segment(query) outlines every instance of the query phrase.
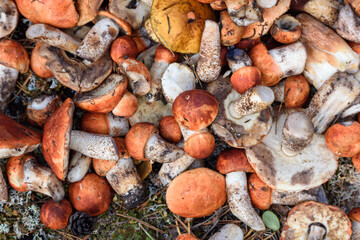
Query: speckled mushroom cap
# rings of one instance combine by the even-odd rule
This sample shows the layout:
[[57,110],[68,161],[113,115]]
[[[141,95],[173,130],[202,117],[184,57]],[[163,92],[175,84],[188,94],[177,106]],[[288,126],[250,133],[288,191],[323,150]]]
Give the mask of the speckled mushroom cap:
[[170,184],[167,190],[166,199],[168,208],[174,213],[183,217],[196,218],[207,216],[211,214],[224,204],[226,200],[225,180],[224,176],[208,168],[199,168],[190,170],[183,173],[176,177]]
[[286,113],[282,113],[277,118],[277,122],[275,122],[269,134],[264,138],[262,142],[252,147],[246,149],[246,154],[250,163],[260,178],[268,185],[272,188],[285,191],[298,191],[310,189],[319,186],[331,178],[338,166],[338,157],[327,148],[325,142],[325,136],[318,134],[314,134],[313,139],[309,145],[297,155],[292,157],[287,156],[281,151],[282,131],[287,115]]
[[312,201],[308,201],[297,205],[290,211],[286,220],[284,224],[283,229],[281,235],[281,240],[306,240],[308,236],[309,232],[309,228],[311,224],[320,224],[326,228],[326,232],[324,238],[322,238],[326,240],[335,239],[343,240],[350,239],[351,233],[352,233],[350,220],[344,212],[338,207],[321,203]]
[[8,67],[13,68],[17,70],[21,73],[25,73],[28,71],[30,62],[28,54],[25,48],[19,43],[12,40],[3,40],[1,41],[0,42],[0,64],[6,67]]
[[73,102],[69,97],[50,117],[47,121],[44,127],[43,135],[42,148],[43,154],[45,159],[53,171],[60,180],[65,180],[68,171],[70,139],[72,126],[73,114],[75,107]]

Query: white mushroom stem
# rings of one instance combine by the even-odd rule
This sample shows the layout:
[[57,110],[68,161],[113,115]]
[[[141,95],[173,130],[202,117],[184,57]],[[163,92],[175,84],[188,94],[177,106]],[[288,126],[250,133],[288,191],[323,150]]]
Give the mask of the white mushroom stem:
[[36,162],[36,160],[32,159],[25,162],[24,167],[24,182],[28,185],[28,189],[32,191],[38,192],[52,197],[54,201],[61,201],[64,197],[65,194],[62,183],[51,170],[50,168],[43,166]]
[[76,182],[82,180],[86,174],[87,173],[92,161],[92,158],[86,156],[79,152],[75,152],[72,157],[70,161],[68,174],[67,175],[67,180],[72,183],[72,182]]
[[360,94],[351,104],[348,108],[343,111],[341,115],[341,118],[346,118],[346,117],[354,115],[360,112]]
[[19,17],[19,12],[14,1],[10,0],[4,0],[0,1],[0,38],[4,38],[12,32],[13,32],[16,27],[18,23]]
[[238,226],[234,224],[227,224],[224,226],[217,232],[208,239],[211,240],[222,240],[226,239],[233,240],[243,240],[243,233],[242,229]]
[[75,54],[76,50],[79,46],[81,42],[79,39],[75,38],[60,30],[56,28],[46,24],[34,24],[27,29],[26,33],[26,37],[29,39],[42,42],[52,46],[54,46],[69,52]]
[[360,222],[353,220],[351,220],[352,226],[352,238],[350,239],[357,240],[355,239],[360,239]]
[[110,112],[108,115],[110,132],[109,133],[110,136],[115,137],[120,137],[125,136],[128,132],[130,128],[129,122],[127,118],[124,118],[116,116]]
[[145,154],[145,158],[148,158],[151,162],[168,163],[176,161],[178,159],[186,153],[183,150],[179,148],[175,145],[170,143],[165,140],[159,135],[155,133],[149,138],[144,150]]
[[155,45],[145,50],[138,55],[136,59],[140,61],[149,69],[151,69],[152,65],[154,62],[155,52],[157,48],[160,44],[155,44]]
[[240,95],[238,99],[230,103],[229,107],[229,111],[232,117],[236,118],[240,118],[244,116],[249,115],[260,112],[265,109],[269,106],[274,102],[274,94],[271,88],[264,86],[258,85],[248,90],[244,93]]
[[350,4],[346,4],[340,11],[336,25],[336,30],[339,35],[345,39],[348,40],[358,43],[360,43],[360,37],[358,33],[359,33],[360,29],[360,24],[359,26],[360,19],[354,12],[351,7]]
[[114,190],[119,194],[121,198],[124,202],[125,207],[129,209],[137,206],[141,204],[143,200],[146,195],[146,191],[137,172],[136,168],[132,159],[130,158],[123,158],[118,161],[116,166],[109,171],[106,175],[107,180]]
[[262,8],[270,8],[276,5],[278,1],[279,0],[256,0],[257,5]]
[[220,53],[221,49],[220,32],[219,26],[217,22],[210,20],[206,20],[205,25],[202,36],[200,45],[199,58],[198,63],[196,69],[197,74],[201,81],[207,82],[211,82],[217,79],[221,71],[221,58]]
[[312,140],[314,132],[314,127],[311,121],[307,115],[303,112],[294,112],[289,115],[285,121],[282,133],[282,139],[281,148],[283,153],[288,156],[294,156],[301,152]]
[[239,69],[248,66],[252,66],[252,62],[249,56],[244,50],[235,48],[233,49],[229,49],[226,55],[228,64],[230,69],[233,73]]
[[268,51],[276,63],[280,68],[283,74],[283,78],[287,77],[301,74],[304,70],[307,57],[306,49],[302,43],[298,41],[298,42],[283,46],[273,49]]
[[326,232],[326,230],[322,225],[318,224],[311,224],[309,228],[310,228],[309,233],[307,240],[323,240],[325,236]]
[[109,48],[111,44],[116,38],[119,32],[119,28],[118,25],[108,18],[104,18],[95,24],[85,37],[76,51],[77,55],[92,62],[94,62],[98,60],[106,53]]
[[169,185],[174,178],[189,168],[189,167],[196,159],[189,156],[190,155],[185,154],[175,161],[170,163],[164,163],[161,168],[158,174],[161,182],[165,186]]
[[151,102],[161,100],[162,91],[161,82],[161,78],[168,67],[169,63],[165,61],[155,61],[151,67],[150,72],[151,80],[152,80],[151,84],[151,88],[149,92],[146,94],[147,100],[147,101]]
[[274,94],[274,101],[279,102],[283,102],[285,101],[284,97],[285,99],[284,91],[285,93],[285,80],[280,81],[278,84],[277,84],[273,86],[269,87],[273,90]]
[[231,211],[235,216],[246,224],[251,228],[256,231],[261,231],[265,230],[265,226],[262,220],[255,210],[252,206],[248,191],[246,173],[244,172],[233,172],[226,174],[226,187],[227,197]]
[[7,185],[1,170],[0,168],[0,204],[4,202],[7,202],[8,198],[8,194]]
[[104,135],[89,133],[81,131],[73,130],[72,129],[71,134],[70,149],[80,152],[85,155],[94,158],[106,160],[118,160],[119,158],[118,150],[116,146],[115,142],[112,137]]
[[13,68],[6,67],[0,64],[0,112],[4,112],[10,99],[12,93],[14,92],[16,83],[19,73],[19,71]]

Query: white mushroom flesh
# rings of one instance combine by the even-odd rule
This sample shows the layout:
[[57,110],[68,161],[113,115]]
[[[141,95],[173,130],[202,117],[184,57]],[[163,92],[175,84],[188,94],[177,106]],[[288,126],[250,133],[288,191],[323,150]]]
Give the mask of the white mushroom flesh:
[[121,137],[125,136],[128,132],[130,128],[129,122],[127,118],[124,118],[116,116],[110,112],[108,115],[109,123],[109,129],[110,127],[109,135],[113,137]]
[[279,0],[256,0],[257,5],[262,8],[270,8],[276,5],[278,1]]
[[223,240],[227,239],[232,240],[243,240],[243,233],[242,229],[238,226],[234,224],[227,224],[224,226],[217,232],[208,239],[211,240]]
[[79,152],[75,152],[72,157],[70,161],[68,174],[67,175],[67,179],[70,183],[79,181],[83,179],[86,174],[87,173],[93,159],[87,156],[86,156]]

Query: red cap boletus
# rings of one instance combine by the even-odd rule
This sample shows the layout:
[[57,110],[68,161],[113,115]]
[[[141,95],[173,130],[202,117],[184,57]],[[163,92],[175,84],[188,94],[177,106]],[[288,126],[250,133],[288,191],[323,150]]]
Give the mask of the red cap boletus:
[[69,197],[72,204],[76,210],[80,211],[85,212],[91,216],[96,216],[106,212],[112,200],[113,191],[106,179],[101,177],[94,173],[88,173],[82,180],[74,183],[71,183],[69,187]]
[[28,54],[24,46],[19,43],[12,40],[2,40],[0,43],[0,64],[7,67],[16,69],[17,70],[21,73],[25,73],[28,71],[30,62]]
[[247,66],[240,68],[233,73],[230,79],[231,83],[234,88],[238,93],[242,94],[248,90],[256,85],[260,85],[261,83],[261,74],[260,70],[256,67],[252,66]]
[[269,208],[272,203],[272,189],[264,182],[260,179],[256,173],[254,173],[249,176],[248,181],[248,189],[250,198],[253,206],[261,210],[265,210]]
[[122,98],[121,99],[118,103],[113,109],[112,112],[114,115],[126,118],[128,118],[134,115],[136,112],[138,108],[138,101],[135,95],[130,92],[131,91],[126,91]]
[[159,132],[162,137],[166,140],[172,143],[178,143],[181,141],[182,137],[182,135],[181,130],[179,125],[176,121],[173,116],[164,116],[160,121],[159,128]]
[[215,119],[218,113],[219,109],[219,104],[215,97],[206,90],[195,89],[183,92],[176,98],[173,104],[173,112],[175,120],[181,125],[190,130],[197,131],[201,130],[205,128],[211,124]]
[[310,91],[310,86],[308,82],[303,75],[297,75],[290,77],[286,78],[285,83],[284,94],[284,98],[285,106],[288,108],[297,108],[302,106],[306,101],[309,95]]
[[45,66],[46,59],[42,58],[39,54],[39,50],[43,44],[42,42],[37,42],[35,48],[32,50],[30,60],[30,65],[33,72],[37,75],[42,78],[49,78],[53,76],[52,72],[50,71],[48,67]]
[[355,121],[354,122],[350,121],[352,122],[337,123],[332,126],[327,130],[325,135],[326,143],[327,147],[334,153],[339,156],[346,157],[352,157],[359,153],[360,153],[360,123]]
[[214,150],[215,146],[215,139],[213,135],[207,131],[198,131],[200,132],[196,132],[187,138],[184,139],[186,139],[183,147],[185,152],[190,156],[197,159],[202,159],[206,158],[210,156]]
[[255,172],[254,170],[248,161],[247,157],[245,153],[245,150],[235,148],[231,148],[231,149],[224,150],[219,156],[217,160],[216,168],[221,174],[225,174],[236,171],[247,172]]
[[138,54],[138,50],[136,44],[132,38],[128,36],[121,36],[116,39],[112,44],[110,52],[111,52],[111,57],[114,62],[119,62],[120,57],[121,58],[125,58],[125,59],[129,57],[134,58],[136,58]]
[[178,240],[198,240],[200,239],[190,234],[187,234],[185,233],[180,235],[175,239]]
[[222,206],[226,201],[225,178],[220,174],[208,168],[198,168],[196,169],[190,170],[183,173],[176,177],[170,184],[167,190],[166,199],[168,208],[174,213],[182,217],[197,218],[208,216]]
[[24,192],[29,191],[28,186],[24,181],[24,165],[26,161],[30,159],[34,159],[34,157],[30,155],[26,154],[23,155],[9,158],[6,164],[6,171],[9,183],[11,187],[20,192]]
[[64,199],[59,202],[56,202],[52,199],[48,199],[42,206],[40,212],[40,220],[45,226],[55,230],[63,229],[64,228],[68,225],[68,221],[70,216],[72,212],[72,207],[69,201],[65,199]]
[[290,211],[284,224],[280,239],[283,240],[306,239],[338,239],[345,240],[350,239],[352,233],[350,220],[344,212],[338,207],[318,202],[308,201],[297,205]]

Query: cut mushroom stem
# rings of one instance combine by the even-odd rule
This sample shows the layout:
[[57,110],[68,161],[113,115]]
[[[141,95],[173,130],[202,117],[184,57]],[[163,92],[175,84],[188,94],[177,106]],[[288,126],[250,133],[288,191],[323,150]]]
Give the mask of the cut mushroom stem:
[[50,168],[41,165],[37,163],[35,159],[31,159],[26,161],[24,165],[24,182],[28,185],[28,189],[37,192],[47,195],[53,198],[54,201],[61,201],[64,197],[65,194],[62,183],[51,170]]
[[315,224],[311,224],[309,228],[309,234],[307,240],[320,240],[324,239],[326,232],[326,228],[320,223],[313,223]]
[[252,114],[257,113],[265,109],[269,106],[274,102],[274,94],[270,87],[262,86],[258,85],[248,90],[243,94],[236,100],[230,103],[229,110],[230,114],[235,118],[240,118],[244,116]]
[[90,157],[95,158],[106,160],[118,160],[119,158],[118,150],[115,142],[112,137],[104,135],[94,134],[81,131],[73,130],[71,133],[70,149],[77,151],[85,155]]
[[233,172],[226,174],[226,188],[228,200],[231,212],[238,218],[254,230],[257,231],[261,231],[265,230],[265,226],[263,222],[260,217],[252,206],[248,191],[246,173],[237,171],[238,172]]
[[158,174],[161,182],[165,186],[169,185],[174,178],[179,175],[190,167],[190,166],[196,159],[189,156],[190,155],[185,154],[175,161],[170,163],[164,163],[161,168]]
[[125,208],[130,209],[134,208],[138,206],[143,203],[146,197],[146,190],[142,184],[141,180],[138,174],[132,158],[123,158],[118,161],[116,166],[109,171],[106,175],[107,180],[112,187],[119,195],[124,204]]
[[67,179],[70,183],[79,181],[83,179],[86,174],[87,173],[93,159],[87,156],[86,156],[79,152],[75,152],[70,161],[68,175],[67,174]]
[[283,153],[288,156],[292,156],[296,155],[302,151],[312,140],[314,132],[314,127],[311,121],[307,115],[303,112],[294,112],[289,115],[286,120],[283,128],[282,135],[282,139],[281,148]]

